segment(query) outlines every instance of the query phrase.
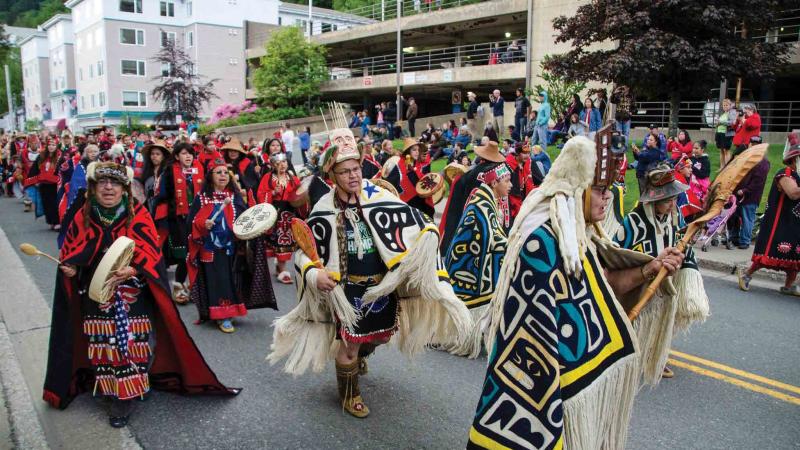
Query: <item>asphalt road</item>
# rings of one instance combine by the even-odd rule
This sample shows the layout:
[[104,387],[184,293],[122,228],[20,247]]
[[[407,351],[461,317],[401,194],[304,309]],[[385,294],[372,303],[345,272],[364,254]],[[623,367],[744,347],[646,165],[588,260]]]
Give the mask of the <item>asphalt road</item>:
[[[270,346],[272,320],[295,304],[294,287],[274,283],[281,312],[257,310],[237,322],[237,332],[226,336],[211,325],[192,325],[198,314],[192,305],[179,308],[197,345],[225,384],[245,388],[239,396],[227,399],[180,396],[155,392],[147,402],[139,403],[129,427],[138,444],[146,448],[159,448],[446,449],[463,449],[483,378],[486,360],[469,360],[434,351],[410,361],[391,347],[380,348],[370,360],[370,373],[361,379],[361,390],[372,412],[368,419],[358,420],[343,413],[337,401],[335,376],[331,365],[324,373],[295,378],[264,362]],[[800,359],[796,353],[800,342],[800,299],[777,295],[774,285],[758,284],[748,294],[738,290],[732,278],[708,272],[705,282],[712,304],[712,318],[676,339],[673,350],[706,360],[701,363],[680,355],[674,369],[676,376],[653,389],[645,388],[638,395],[627,448],[639,449],[688,448],[719,449],[800,448]],[[0,199],[0,224],[14,247],[25,241],[55,255],[55,233],[48,230],[42,219],[35,223],[31,213],[24,214],[18,200]],[[55,268],[51,262],[24,257],[24,263],[44,296],[51,302]],[[104,420],[100,403],[85,394],[60,414],[84,415],[87,420]],[[38,401],[40,391],[31,394]]]

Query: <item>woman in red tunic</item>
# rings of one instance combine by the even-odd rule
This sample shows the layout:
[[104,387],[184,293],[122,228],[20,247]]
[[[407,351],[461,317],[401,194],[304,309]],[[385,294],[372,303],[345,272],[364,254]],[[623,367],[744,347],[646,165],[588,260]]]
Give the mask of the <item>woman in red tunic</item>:
[[270,203],[276,208],[278,215],[277,222],[267,237],[268,251],[268,256],[276,258],[276,265],[277,279],[284,284],[292,284],[291,274],[286,270],[286,264],[291,258],[296,246],[291,230],[291,220],[297,216],[297,211],[291,203],[295,198],[296,191],[300,184],[299,179],[288,171],[288,162],[286,153],[281,152],[270,156],[270,163],[273,170],[262,178],[257,191],[257,203]]
[[35,164],[33,164],[29,173],[29,178],[27,182],[36,185],[39,192],[39,196],[46,222],[50,227],[51,230],[59,230],[60,226],[57,195],[59,180],[59,153],[57,149],[57,141],[54,139],[49,139],[44,150],[40,154]]

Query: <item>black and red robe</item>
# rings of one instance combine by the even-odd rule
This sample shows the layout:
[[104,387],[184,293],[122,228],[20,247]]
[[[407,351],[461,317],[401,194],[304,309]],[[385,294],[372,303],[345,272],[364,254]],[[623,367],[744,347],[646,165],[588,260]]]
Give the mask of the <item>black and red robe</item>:
[[752,260],[754,266],[783,271],[791,274],[800,271],[800,208],[800,200],[793,200],[779,189],[779,181],[784,177],[788,177],[800,185],[800,174],[792,168],[786,167],[776,174],[768,197],[766,208],[755,244]]
[[[170,266],[176,264],[180,265],[184,263],[188,252],[188,245],[187,240],[190,231],[186,221],[194,198],[203,188],[205,171],[199,161],[195,160],[191,168],[185,169],[177,161],[165,170],[161,178],[157,203],[165,203],[167,207],[167,226],[168,232],[166,246],[164,247],[166,263]],[[163,207],[159,213],[163,213]]]
[[[187,266],[191,290],[190,295],[198,310],[200,322],[211,320],[221,320],[246,315],[249,309],[266,308],[278,309],[272,285],[266,255],[267,251],[265,239],[259,238],[249,241],[237,241],[233,234],[233,223],[246,208],[241,196],[229,191],[222,193],[210,193],[203,191],[195,197],[188,219],[191,233],[189,239],[189,251]],[[215,219],[216,226],[210,230],[205,229],[205,221],[210,219],[223,207],[222,211]],[[228,252],[223,248],[218,248],[220,243],[231,244],[232,252]],[[224,207],[225,196],[232,199],[231,203]]]
[[129,264],[137,270],[137,276],[143,283],[141,295],[152,303],[151,326],[156,330],[157,343],[149,373],[149,385],[156,389],[186,394],[236,395],[240,390],[223,386],[210,368],[190,336],[170,296],[165,266],[160,249],[157,245],[156,232],[151,217],[141,205],[135,204],[132,218],[125,214],[108,226],[104,226],[91,213],[88,222],[84,216],[84,200],[81,196],[70,208],[64,222],[68,227],[60,255],[61,262],[78,266],[78,275],[69,279],[58,269],[55,288],[47,369],[44,386],[43,399],[55,407],[64,410],[76,395],[95,387],[95,372],[88,355],[90,345],[89,338],[85,333],[82,303],[89,301],[86,292],[95,267],[113,241],[122,235],[132,239],[136,245],[133,260]]

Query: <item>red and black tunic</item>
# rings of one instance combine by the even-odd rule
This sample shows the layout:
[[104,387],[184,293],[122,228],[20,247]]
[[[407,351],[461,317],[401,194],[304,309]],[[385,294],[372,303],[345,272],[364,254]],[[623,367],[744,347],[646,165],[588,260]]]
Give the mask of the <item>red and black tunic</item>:
[[296,197],[296,192],[301,183],[297,177],[287,173],[288,180],[284,187],[277,182],[277,176],[273,173],[269,173],[262,178],[257,191],[256,199],[258,203],[270,203],[277,209],[278,217],[275,225],[267,236],[268,256],[273,256],[282,262],[290,260],[296,248],[296,244],[291,231],[291,220],[298,216],[298,212],[289,202]]
[[[84,216],[86,199],[78,198],[64,217],[68,227],[60,254],[61,262],[78,267],[78,275],[69,279],[58,269],[53,305],[49,352],[43,399],[53,406],[63,410],[77,394],[93,389],[123,399],[139,395],[149,386],[183,394],[204,394],[233,395],[240,391],[223,386],[209,367],[189,335],[169,294],[166,272],[152,219],[143,207],[136,203],[131,217],[125,204],[112,222],[107,226],[93,206],[89,208],[89,218]],[[137,270],[136,280],[132,279],[119,288],[112,305],[102,305],[89,299],[86,292],[97,265],[110,245],[121,235],[133,239],[136,245],[131,266]],[[116,344],[124,336],[128,339],[124,348]],[[119,314],[124,316],[124,329],[120,329]],[[153,354],[155,335],[158,341]]]
[[168,235],[165,250],[165,257],[168,265],[184,263],[187,255],[187,239],[190,232],[186,222],[191,205],[197,193],[201,191],[204,180],[204,171],[201,164],[195,159],[191,168],[183,168],[179,162],[175,162],[164,173],[160,185],[158,203],[167,203],[167,221]]
[[752,258],[753,263],[760,267],[791,272],[800,271],[800,217],[800,200],[792,200],[786,194],[779,190],[779,181],[784,177],[789,177],[800,185],[800,176],[793,168],[787,167],[775,175],[768,198],[767,205],[759,231]]

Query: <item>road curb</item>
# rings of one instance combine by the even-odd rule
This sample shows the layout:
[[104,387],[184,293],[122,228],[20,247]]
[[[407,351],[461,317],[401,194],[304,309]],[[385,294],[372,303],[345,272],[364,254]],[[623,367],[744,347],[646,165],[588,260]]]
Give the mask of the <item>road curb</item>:
[[29,391],[18,360],[5,323],[0,321],[0,379],[6,399],[12,433],[12,438],[17,448],[28,449],[49,449],[42,425],[34,408],[31,401],[32,397]]
[[[705,258],[700,257],[696,252],[698,266],[702,269],[712,270],[729,274],[736,274],[737,269],[741,267],[747,267],[750,262],[744,262],[722,261]],[[777,281],[782,282],[786,275],[782,272],[764,269],[761,269],[753,274],[753,278],[770,281]]]

